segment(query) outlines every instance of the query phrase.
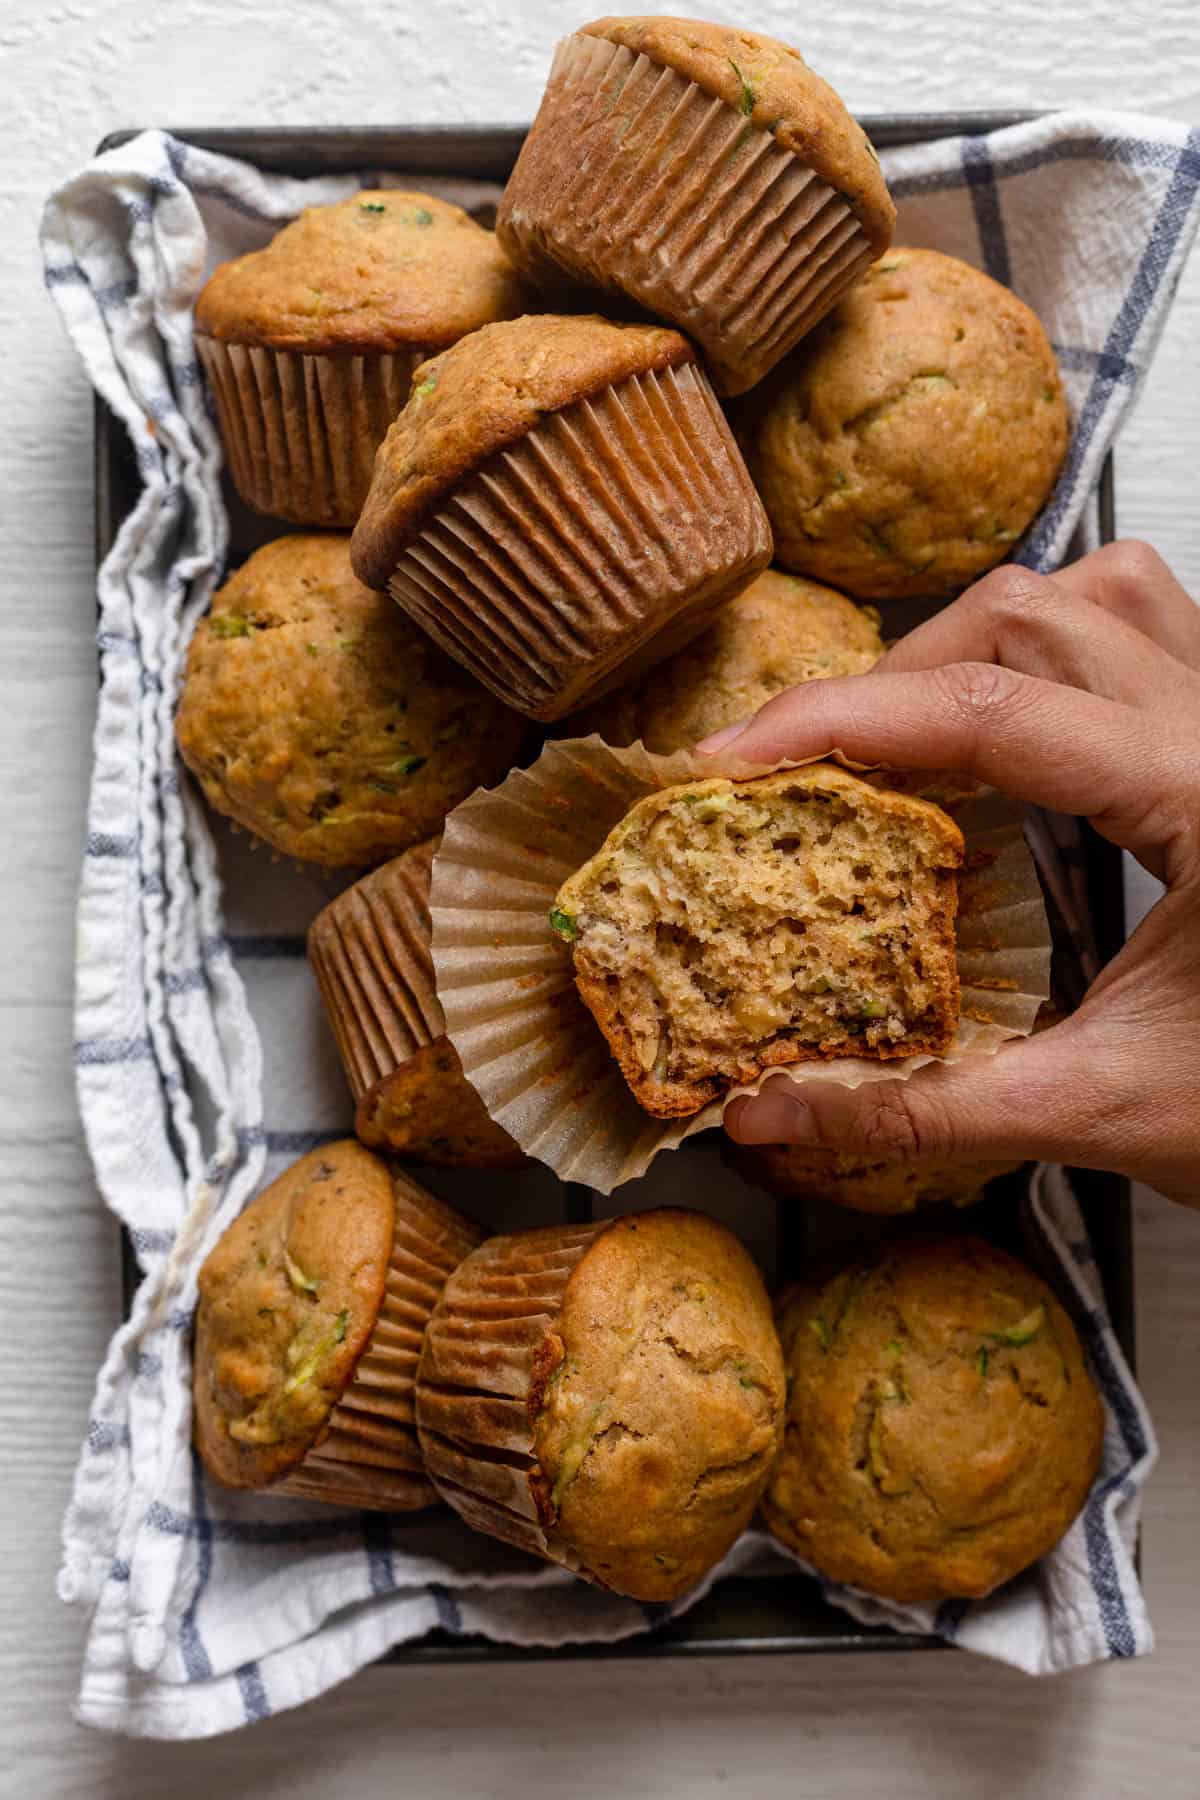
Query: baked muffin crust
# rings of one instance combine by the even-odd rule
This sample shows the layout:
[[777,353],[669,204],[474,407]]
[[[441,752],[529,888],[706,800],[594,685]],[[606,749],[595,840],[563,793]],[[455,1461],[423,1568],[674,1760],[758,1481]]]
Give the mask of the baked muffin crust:
[[530,1408],[539,1473],[534,1482],[545,1524],[568,1542],[594,1579],[640,1599],[668,1599],[688,1589],[721,1557],[749,1522],[778,1447],[784,1395],[782,1360],[761,1275],[732,1233],[699,1214],[665,1209],[619,1219],[596,1239],[567,1282],[556,1329],[543,1346]]
[[1022,1166],[1018,1161],[956,1161],[946,1158],[873,1159],[859,1154],[823,1150],[791,1144],[730,1147],[731,1159],[742,1174],[781,1200],[818,1200],[856,1211],[883,1216],[906,1214],[937,1203],[962,1207],[977,1199],[988,1183]]
[[1007,555],[1048,497],[1066,452],[1070,420],[1054,354],[1037,317],[1016,295],[960,260],[929,250],[896,247],[883,257],[761,387],[742,415],[738,435],[772,523],[778,563],[865,599],[882,600],[954,593]]
[[1039,1275],[976,1237],[905,1244],[784,1296],[778,1313],[790,1388],[785,1442],[764,1499],[766,1522],[777,1536],[827,1577],[904,1603],[930,1604],[947,1597],[981,1598],[1056,1545],[1082,1507],[1100,1462],[1104,1413],[1070,1319]]
[[276,1482],[297,1466],[319,1438],[349,1383],[373,1329],[383,1297],[394,1232],[395,1206],[391,1176],[384,1163],[350,1139],[308,1153],[255,1198],[219,1240],[200,1270],[193,1381],[196,1443],[207,1466],[225,1485],[256,1488]]
[[401,551],[445,494],[492,455],[525,437],[544,415],[590,397],[628,377],[695,363],[696,353],[681,333],[654,325],[616,325],[596,315],[541,314],[485,326],[419,367],[410,399],[377,452],[374,479],[352,541],[352,560],[360,579],[382,589],[393,572]]
[[642,677],[562,722],[561,735],[582,736],[594,730],[608,743],[621,748],[640,740],[653,753],[667,754],[689,746],[725,726],[750,716],[783,689],[811,680],[866,672],[884,652],[876,613],[819,584],[770,568],[718,611],[712,624],[687,647]]
[[363,865],[391,856],[440,829],[447,812],[478,785],[499,779],[512,766],[524,729],[521,721],[432,644],[386,595],[366,589],[351,573],[347,536],[296,534],[261,547],[221,588],[191,641],[177,721],[179,749],[212,806],[287,855],[332,866]]
[[366,190],[333,205],[309,208],[285,227],[264,248],[218,266],[195,304],[197,330],[220,341],[311,353],[364,353],[445,345],[491,321],[516,316],[524,306],[519,279],[496,239],[460,208],[417,191]]

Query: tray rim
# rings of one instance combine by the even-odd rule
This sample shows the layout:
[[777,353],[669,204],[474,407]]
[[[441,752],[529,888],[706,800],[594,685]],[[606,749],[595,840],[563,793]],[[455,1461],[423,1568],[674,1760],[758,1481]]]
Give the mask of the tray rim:
[[[529,128],[523,125],[435,122],[415,125],[163,127],[183,143],[271,166],[278,155],[306,175],[321,167],[371,167],[373,155],[418,172],[502,180]],[[379,1660],[391,1663],[474,1663],[490,1661],[605,1660],[636,1658],[923,1651],[953,1648],[946,1639],[861,1624],[829,1609],[846,1630],[746,1637],[702,1629],[712,1593],[688,1613],[648,1633],[613,1643],[523,1647],[435,1630],[409,1644],[395,1646]],[[1115,1261],[1109,1270],[1098,1260],[1116,1335],[1132,1370],[1136,1365],[1131,1183],[1107,1171],[1077,1171],[1079,1191],[1110,1225]],[[871,140],[882,148],[932,141],[943,137],[974,136],[1039,119],[1056,108],[1039,107],[932,112],[866,112],[856,115]],[[1121,853],[1084,823],[1090,908],[1101,955],[1106,961],[1126,939]],[[120,423],[97,393],[93,398],[94,551],[96,570],[112,547],[123,516],[115,490],[114,467],[122,449]],[[1114,461],[1110,451],[1098,483],[1100,541],[1107,544],[1116,536]],[[123,1306],[126,1315],[140,1275],[127,1232],[120,1228]],[[97,154],[120,148],[148,127],[122,127],[109,130],[97,144]],[[761,1577],[728,1577],[713,1592],[763,1591]],[[468,163],[481,155],[492,160],[483,175]],[[438,161],[422,164],[424,154]]]

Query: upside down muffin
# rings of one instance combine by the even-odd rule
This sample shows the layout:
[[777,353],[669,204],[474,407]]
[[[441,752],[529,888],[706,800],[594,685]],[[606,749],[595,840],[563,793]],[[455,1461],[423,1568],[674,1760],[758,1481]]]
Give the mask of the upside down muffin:
[[346,890],[319,914],[308,933],[308,954],[356,1103],[355,1130],[363,1144],[430,1166],[514,1168],[526,1158],[506,1132],[490,1118],[478,1094],[464,1076],[456,1050],[445,1033],[445,1022],[435,985],[429,907],[431,871],[438,839],[405,851]]

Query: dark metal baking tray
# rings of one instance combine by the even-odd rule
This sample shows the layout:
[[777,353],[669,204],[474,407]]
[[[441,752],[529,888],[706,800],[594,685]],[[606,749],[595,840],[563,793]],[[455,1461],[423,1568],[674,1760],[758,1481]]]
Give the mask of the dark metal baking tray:
[[[721,1582],[682,1618],[624,1643],[547,1651],[526,1650],[436,1631],[389,1654],[395,1662],[693,1655],[921,1650],[942,1647],[942,1640],[864,1627],[824,1602],[816,1583],[798,1574],[777,1579],[731,1578]],[[445,125],[397,127],[291,127],[178,129],[173,135],[196,146],[242,158],[262,168],[299,176],[366,168],[503,181],[514,163],[525,130],[513,127]],[[1076,1182],[1118,1339],[1131,1364],[1134,1356],[1133,1270],[1130,1189],[1122,1177],[1078,1170]],[[138,492],[137,468],[121,425],[98,398],[95,407],[95,524],[97,565],[107,553]],[[1115,954],[1125,938],[1121,853],[1084,826],[1084,851],[1092,924],[1101,960]],[[865,115],[861,121],[879,148],[951,136],[979,134],[1037,117],[1032,111]],[[1014,1211],[1011,1202],[1019,1176],[993,1185],[983,1203],[971,1212],[971,1227],[1002,1243],[1012,1238]],[[781,1267],[795,1266],[803,1251],[803,1211],[781,1208],[776,1211]],[[1111,456],[1103,471],[1100,496],[1101,536],[1106,543],[1115,535],[1114,477]],[[126,1309],[140,1276],[129,1244],[121,1234]],[[572,1190],[565,1196],[565,1216],[587,1217],[591,1199],[584,1190]],[[98,148],[114,148],[137,134],[133,129],[111,132]],[[232,552],[235,561],[253,546],[238,542],[235,525]],[[764,1209],[776,1204],[761,1196]]]

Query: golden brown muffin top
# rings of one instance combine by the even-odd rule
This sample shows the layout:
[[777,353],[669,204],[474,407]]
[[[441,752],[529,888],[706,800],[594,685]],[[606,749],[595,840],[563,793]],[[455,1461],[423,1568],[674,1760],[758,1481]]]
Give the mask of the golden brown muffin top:
[[820,584],[770,568],[718,611],[712,624],[692,643],[638,680],[563,722],[564,734],[574,736],[596,731],[610,744],[623,747],[640,739],[652,753],[668,754],[691,745],[728,724],[747,718],[784,688],[817,679],[866,672],[884,652],[877,613]]
[[908,1159],[873,1159],[867,1156],[786,1144],[738,1146],[731,1158],[744,1175],[781,1199],[817,1199],[853,1210],[884,1216],[903,1214],[931,1204],[967,1205],[978,1198],[986,1184],[1022,1166],[1019,1161],[956,1161],[942,1157],[916,1157]]
[[590,1573],[619,1591],[646,1600],[667,1600],[689,1589],[726,1550],[751,1517],[778,1445],[784,1395],[782,1360],[761,1276],[745,1250],[729,1230],[698,1214],[668,1209],[621,1218],[598,1236],[568,1278],[555,1331],[544,1346],[530,1407],[543,1522],[572,1548]]
[[775,1533],[826,1576],[908,1604],[984,1596],[1051,1549],[1079,1513],[1100,1460],[1104,1413],[1070,1319],[1039,1275],[977,1237],[910,1243],[848,1268],[826,1282],[793,1290],[781,1300],[780,1327],[789,1379],[786,1440],[763,1503],[767,1521]]
[[951,593],[1005,557],[1044,503],[1061,464],[1069,438],[1067,405],[1053,352],[1037,316],[1012,292],[958,259],[930,250],[895,248],[875,264],[816,330],[766,379],[744,412],[739,437],[772,522],[778,562],[870,600]]
[[795,154],[846,199],[878,252],[891,242],[896,216],[874,149],[833,88],[813,73],[796,49],[760,33],[692,19],[653,17],[606,17],[579,28],[582,34],[606,39],[674,70],[772,134],[778,144]]
[[346,534],[295,534],[262,546],[221,588],[191,641],[177,721],[179,748],[212,805],[285,854],[331,866],[361,866],[393,855],[441,828],[446,812],[476,787],[507,774],[524,732],[523,722],[432,644],[386,595],[367,589],[352,575]]
[[196,302],[196,329],[219,340],[292,351],[357,353],[446,344],[487,323],[519,314],[523,304],[519,279],[496,239],[459,207],[420,193],[398,190],[365,190],[337,204],[306,209],[263,248],[218,266]]
[[633,376],[696,362],[696,352],[679,332],[655,325],[613,324],[599,316],[543,314],[485,326],[422,365],[414,377],[411,396],[377,452],[372,485],[352,541],[353,567],[362,579],[384,588],[402,550],[448,490],[493,454],[527,435],[542,417]]
[[352,1140],[344,1140],[304,1156],[255,1198],[221,1237],[200,1270],[194,1363],[195,1441],[208,1470],[228,1486],[257,1487],[278,1481],[299,1463],[318,1440],[351,1379],[377,1320],[393,1243],[395,1208],[392,1178],[385,1164]]

